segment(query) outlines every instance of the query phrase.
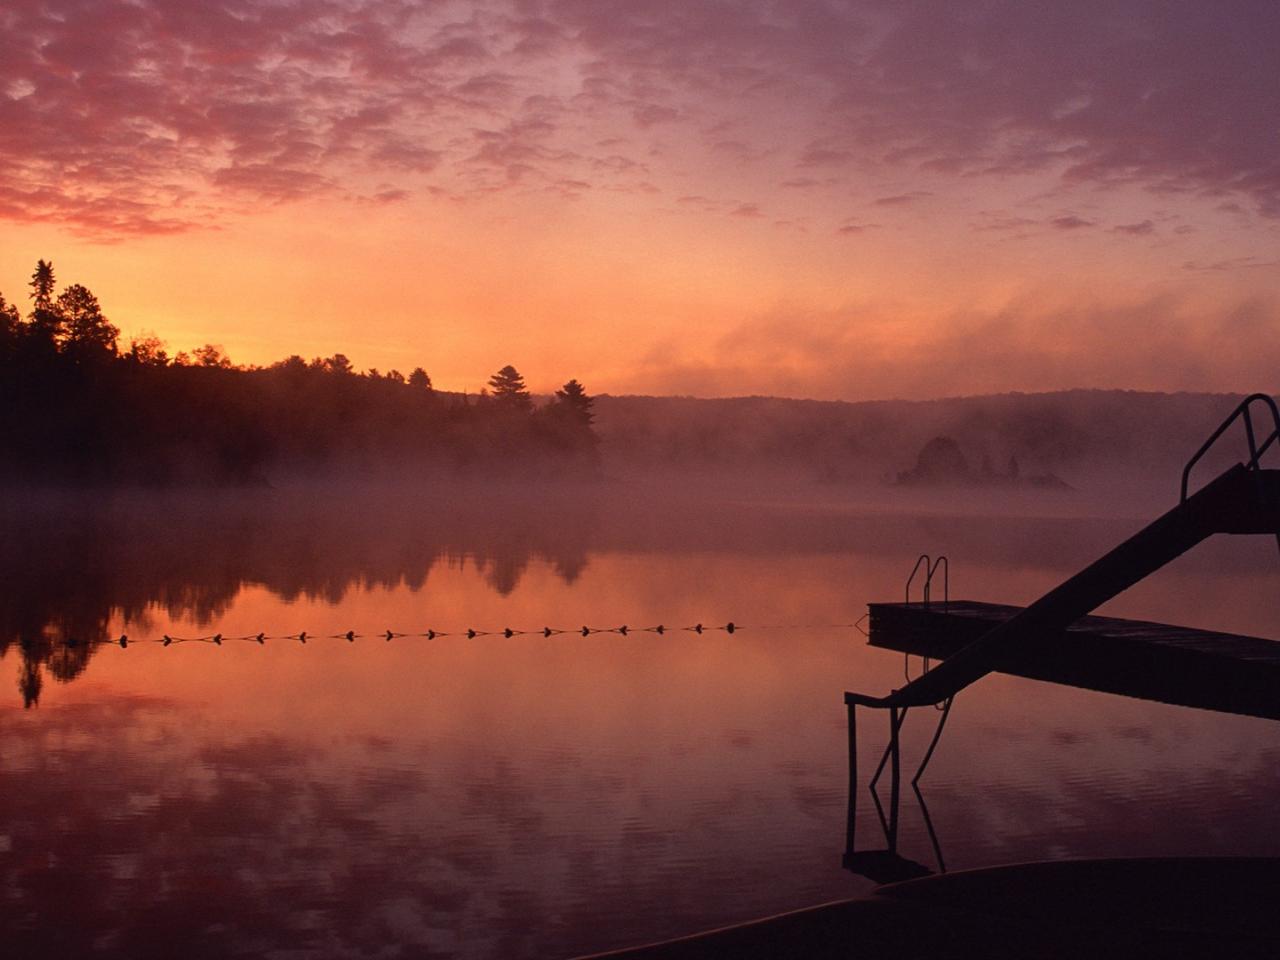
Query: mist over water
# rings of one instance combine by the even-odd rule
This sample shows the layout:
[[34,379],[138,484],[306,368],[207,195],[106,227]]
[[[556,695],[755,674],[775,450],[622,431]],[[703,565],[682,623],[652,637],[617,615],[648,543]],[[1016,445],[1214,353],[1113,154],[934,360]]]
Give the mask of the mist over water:
[[[522,491],[516,486],[294,487],[219,494],[117,495],[92,506],[45,497],[8,500],[0,561],[9,588],[0,602],[1,750],[0,879],[10,898],[0,931],[21,952],[159,956],[196,941],[210,954],[363,956],[391,942],[422,956],[563,956],[664,937],[864,892],[869,882],[841,870],[846,802],[844,689],[883,692],[903,682],[903,657],[869,647],[854,625],[870,600],[897,600],[918,552],[949,555],[951,597],[1027,603],[1141,525],[1144,515],[1048,494],[1023,497],[779,483],[740,476],[669,482],[620,481]],[[992,675],[961,695],[924,787],[947,868],[1074,856],[1280,853],[1266,798],[1274,794],[1280,749],[1272,724]],[[1265,538],[1223,538],[1202,547],[1104,608],[1105,612],[1271,636],[1278,618],[1275,544]],[[922,817],[905,805],[901,852],[937,869]],[[297,634],[311,639],[158,644],[157,638]],[[928,717],[907,724],[907,757],[919,757],[933,729]],[[883,747],[883,732],[871,721],[859,728],[864,758]],[[865,843],[879,830],[864,796],[857,821]],[[449,636],[382,638],[384,630]]]
[[[873,956],[1018,954],[1269,956],[1280,881],[1280,599],[1280,408],[1273,396],[1280,295],[1275,99],[1280,3],[895,3],[882,0],[638,3],[549,0],[4,0],[0,14],[0,959],[573,958],[829,904],[701,942]],[[1013,868],[883,891],[891,880],[1001,865]],[[1268,536],[1201,539],[1211,530],[1269,530]]]

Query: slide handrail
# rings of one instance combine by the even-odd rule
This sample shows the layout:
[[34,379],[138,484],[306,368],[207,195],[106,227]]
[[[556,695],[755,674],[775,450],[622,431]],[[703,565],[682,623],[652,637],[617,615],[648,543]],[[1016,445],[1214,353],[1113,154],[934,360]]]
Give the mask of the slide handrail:
[[[1245,398],[1219,426],[1187,463],[1182,473],[1180,503],[1188,500],[1188,487],[1191,471],[1196,464],[1237,419],[1243,419],[1251,458],[1245,466],[1250,470],[1259,470],[1260,459],[1267,449],[1280,438],[1280,410],[1272,397],[1262,393],[1254,393]],[[1250,409],[1256,402],[1261,402],[1269,409],[1272,419],[1272,430],[1263,443],[1258,445]]]

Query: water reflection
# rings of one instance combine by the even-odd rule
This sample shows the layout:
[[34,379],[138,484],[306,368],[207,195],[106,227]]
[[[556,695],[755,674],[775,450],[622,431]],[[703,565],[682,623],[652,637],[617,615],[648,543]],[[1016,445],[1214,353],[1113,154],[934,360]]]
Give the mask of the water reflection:
[[[959,558],[958,590],[977,567],[1001,570],[999,599],[1017,600],[1049,577],[1092,559],[1134,521],[1107,519],[919,515],[860,510],[838,501],[737,499],[721,490],[709,501],[695,491],[683,498],[661,491],[566,488],[532,494],[511,488],[462,489],[449,486],[370,492],[353,490],[259,491],[191,496],[117,496],[101,502],[13,496],[0,509],[0,573],[9,587],[0,598],[0,657],[17,652],[19,693],[28,705],[37,703],[47,677],[64,682],[81,676],[99,643],[113,638],[113,624],[141,634],[154,633],[157,614],[201,629],[219,622],[246,588],[260,588],[288,604],[302,599],[340,607],[350,595],[381,588],[423,593],[435,570],[466,566],[500,599],[518,591],[532,564],[544,564],[566,585],[575,585],[589,568],[591,553],[688,554],[709,550],[737,556],[786,557],[797,554],[864,557],[865,594],[849,606],[860,614],[863,600],[897,596],[899,559],[921,543]],[[1221,611],[1268,623],[1280,622],[1280,603],[1257,595],[1211,607],[1188,591],[1159,590],[1161,603],[1180,602],[1187,622]],[[1201,583],[1206,572],[1244,594],[1259,574],[1256,556],[1218,545],[1202,550],[1205,561],[1191,563],[1191,576]],[[775,623],[784,597],[775,597],[763,620]],[[821,622],[817,611],[798,611],[794,622]],[[661,596],[642,615],[657,614],[667,599]]]
[[[1023,604],[1115,542],[1117,521],[1012,520],[998,529],[983,518],[854,513],[837,505],[695,503],[582,496],[529,504],[404,498],[378,506],[272,498],[182,506],[124,504],[78,515],[12,511],[0,559],[14,588],[0,598],[9,666],[40,665],[40,710],[0,698],[0,879],[0,938],[17,955],[376,955],[491,957],[568,956],[659,939],[861,893],[871,882],[840,868],[848,817],[844,689],[900,684],[901,654],[869,647],[857,631],[800,627],[855,621],[869,601],[901,597],[902,573],[925,547],[951,555],[953,592]],[[962,697],[923,785],[948,869],[1066,857],[1280,853],[1276,816],[1266,802],[1280,786],[1280,747],[1274,722],[1223,716],[994,674]],[[737,620],[740,632],[309,643],[61,646],[51,641],[44,659],[23,659],[20,638],[93,630],[112,639],[132,616],[130,632],[203,632],[465,624],[480,611],[491,624]],[[1265,634],[1280,622],[1271,544],[1261,544],[1265,567],[1234,543],[1165,572],[1113,612]],[[864,792],[853,818],[859,844],[938,870],[928,828],[908,790],[892,846]],[[934,726],[915,715],[902,734],[909,773],[926,751]],[[860,755],[878,760],[885,743],[880,722],[859,727]]]
[[117,619],[140,633],[152,632],[154,611],[204,627],[219,620],[245,586],[258,584],[282,599],[314,598],[337,606],[354,589],[403,587],[417,594],[438,565],[469,564],[498,597],[511,595],[533,560],[544,560],[567,585],[577,580],[585,569],[594,516],[592,509],[569,509],[562,503],[530,504],[519,499],[455,497],[442,506],[390,497],[361,501],[358,510],[339,500],[315,503],[265,493],[242,497],[208,497],[159,502],[126,499],[93,506],[44,503],[29,511],[11,506],[4,514],[0,551],[0,574],[7,586],[0,598],[0,658],[13,648],[20,658],[18,687],[26,707],[38,703],[46,674],[63,683],[80,676]]
[[1034,859],[1237,855],[1274,857],[1280,850],[1265,829],[1276,820],[1267,798],[1280,782],[1265,766],[1280,757],[1276,724],[1244,713],[1215,715],[1152,701],[1083,693],[993,674],[986,690],[976,686],[959,700],[962,719],[951,719],[925,785],[915,765],[927,759],[936,729],[932,710],[910,710],[914,723],[902,723],[901,757],[904,785],[887,762],[877,791],[877,762],[891,757],[892,735],[887,712],[864,710],[848,730],[850,755],[843,867],[878,884],[946,871],[953,860],[962,867],[1028,860],[1025,840],[1043,831]]

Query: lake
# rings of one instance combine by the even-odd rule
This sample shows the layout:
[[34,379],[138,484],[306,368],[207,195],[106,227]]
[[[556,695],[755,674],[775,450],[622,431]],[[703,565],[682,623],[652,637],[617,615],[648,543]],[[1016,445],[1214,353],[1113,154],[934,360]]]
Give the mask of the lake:
[[[842,869],[847,802],[845,689],[882,693],[903,683],[903,656],[868,647],[857,624],[869,601],[898,599],[919,552],[949,556],[951,596],[1026,604],[1138,528],[1149,515],[1060,500],[975,504],[967,496],[853,501],[838,489],[719,488],[711,481],[674,492],[658,484],[586,486],[536,495],[512,486],[483,491],[327,489],[116,497],[104,502],[9,497],[3,512],[0,723],[0,937],[14,956],[565,957],[673,936],[867,892],[872,882]],[[1070,857],[1280,855],[1280,729],[1274,724],[993,674],[959,696],[923,786],[937,847],[914,800],[904,801],[900,853],[935,870]],[[1105,613],[1268,636],[1280,635],[1277,544],[1269,538],[1218,538],[1102,608]],[[867,713],[858,730],[864,769],[885,745],[884,723]],[[903,735],[909,769],[927,746],[933,719],[914,714]],[[859,798],[857,835],[876,845],[876,812]]]

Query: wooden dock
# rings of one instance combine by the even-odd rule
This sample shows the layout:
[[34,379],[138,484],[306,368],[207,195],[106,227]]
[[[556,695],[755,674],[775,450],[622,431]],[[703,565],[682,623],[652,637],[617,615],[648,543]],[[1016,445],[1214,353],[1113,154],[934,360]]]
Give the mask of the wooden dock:
[[[1012,646],[1003,651],[994,669],[1010,674],[1127,696],[1244,715],[1280,720],[1280,641],[1151,622],[1087,615],[1058,630],[1035,637],[1035,642]],[[1023,607],[953,599],[947,603],[870,603],[870,645],[944,660],[1022,612]]]
[[[1280,410],[1270,398],[1260,394],[1249,397],[1189,462],[1183,473],[1183,498],[1177,505],[1027,607],[1015,610],[1007,619],[988,622],[988,630],[971,636],[972,642],[951,653],[943,664],[883,696],[846,691],[845,704],[893,710],[942,703],[1003,664],[1028,656],[1031,651],[1203,541],[1217,534],[1269,534],[1280,538],[1280,469],[1260,469],[1258,457],[1280,439]],[[1248,464],[1236,464],[1190,496],[1187,491],[1188,473],[1202,454],[1233,421],[1242,414],[1249,425],[1248,405],[1256,400],[1265,401],[1275,416],[1275,431],[1258,447],[1251,426],[1249,434],[1251,458]],[[1179,645],[1172,636],[1158,648],[1173,654]],[[1038,656],[1053,659],[1046,651]]]

